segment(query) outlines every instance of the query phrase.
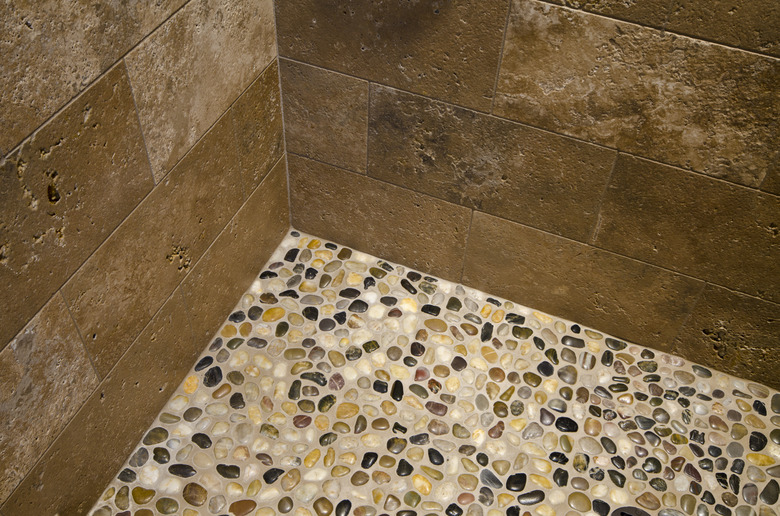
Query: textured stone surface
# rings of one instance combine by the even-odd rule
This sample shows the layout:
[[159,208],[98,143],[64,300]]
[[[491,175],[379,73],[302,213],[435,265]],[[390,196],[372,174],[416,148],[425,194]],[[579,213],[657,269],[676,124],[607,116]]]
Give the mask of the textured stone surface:
[[153,186],[153,182],[134,108],[132,95],[123,65],[119,65],[110,71],[75,101],[0,164],[0,282],[8,292],[0,301],[0,348],[5,345],[114,229]]
[[776,163],[771,166],[765,178],[761,185],[761,190],[775,194],[780,195],[780,163]]
[[369,175],[402,186],[456,203],[586,242],[593,229],[600,200],[615,158],[615,152],[536,129],[377,85],[372,84],[369,133],[370,142]]
[[780,57],[780,4],[774,0],[753,0],[746,2],[731,0],[711,0],[704,2],[693,0],[673,0],[670,6],[666,29],[746,49]]
[[3,507],[5,513],[23,516],[50,514],[75,515],[85,514],[99,494],[102,487],[132,451],[134,443],[138,441],[178,384],[204,345],[204,340],[193,340],[185,307],[180,293],[176,291],[140,335],[117,365],[89,398],[86,403]]
[[[421,270],[436,270],[440,276],[450,279],[458,279],[462,267],[463,251],[469,224],[470,210],[462,207],[356,174],[322,164],[294,155],[289,155],[292,218],[294,226],[326,238],[331,238],[361,250],[407,263]],[[350,224],[341,224],[346,219]]]
[[673,352],[706,365],[767,384],[776,389],[780,387],[780,362],[777,358],[778,347],[777,338],[780,333],[780,305],[760,300],[715,286],[707,285],[691,316],[675,339]]
[[692,307],[702,288],[701,282],[607,252],[488,215],[476,212],[472,222],[463,275],[463,282],[486,291],[513,298],[551,313],[574,319],[629,340],[658,349],[668,350],[674,336]]
[[628,0],[548,0],[548,2],[572,8],[600,14],[640,24],[659,28],[663,27],[668,17],[670,0],[644,0],[640,1]]
[[158,182],[222,114],[239,95],[275,57],[276,51],[272,0],[237,2],[226,0],[205,0],[189,3],[127,56],[126,61],[155,177]]
[[290,151],[358,172],[366,172],[366,132],[368,112],[368,83],[362,80],[311,66],[282,59],[280,67],[282,87],[284,94],[284,107],[286,138]]
[[105,375],[228,222],[242,202],[241,173],[229,117],[224,117],[149,195],[105,243],[74,275],[62,289],[70,306],[99,374]]
[[308,0],[301,2],[276,2],[280,55],[396,87],[485,111],[490,108],[509,0],[488,0],[480,2],[410,2],[395,0],[389,2],[356,4],[343,0],[329,3]]
[[4,155],[109,67],[126,52],[183,4],[186,0],[162,0],[154,2],[89,2],[84,0],[69,2],[5,2],[3,15],[0,19],[0,82],[0,126],[4,127],[0,135],[0,156]]
[[[233,307],[237,298],[258,274],[258,264],[266,261],[283,236],[289,225],[288,210],[287,181],[284,160],[280,160],[250,197],[203,257],[195,266],[181,286],[187,304],[197,310],[198,316],[192,319],[194,334],[201,344],[212,337],[227,311]],[[225,253],[225,249],[231,249],[231,253]]]
[[0,502],[4,501],[28,472],[97,385],[98,381],[74,324],[60,294],[56,294],[0,354],[0,475]]
[[770,300],[780,301],[780,262],[776,259],[780,254],[780,201],[777,197],[626,155],[620,155],[604,199],[600,215],[601,222],[596,240],[598,246]]
[[772,142],[776,134],[780,106],[775,91],[780,69],[780,63],[769,58],[530,0],[514,0],[499,78],[494,112],[499,115],[578,137],[750,186],[759,185],[778,151]]
[[241,96],[230,110],[240,159],[244,175],[244,187],[248,195],[262,180],[284,153],[284,144],[283,123],[281,109],[281,97],[279,86],[278,64],[275,59]]

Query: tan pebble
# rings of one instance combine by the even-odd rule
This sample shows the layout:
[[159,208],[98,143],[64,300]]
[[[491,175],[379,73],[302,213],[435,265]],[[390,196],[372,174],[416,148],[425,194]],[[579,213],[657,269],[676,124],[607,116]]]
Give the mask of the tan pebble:
[[552,484],[546,477],[539,475],[534,474],[530,474],[528,477],[529,481],[545,489],[552,489]]
[[304,459],[304,466],[308,468],[312,468],[316,464],[320,457],[321,453],[319,449],[313,449]]
[[767,466],[774,465],[776,461],[771,457],[767,455],[756,453],[749,453],[745,456],[749,462],[757,466]]
[[332,468],[331,472],[331,476],[335,478],[341,477],[346,475],[350,472],[350,468],[341,465],[337,465]]
[[245,322],[240,325],[239,330],[240,335],[244,337],[248,337],[251,333],[252,329],[252,324],[248,322]]
[[316,427],[317,428],[323,431],[328,429],[330,425],[328,417],[324,415],[319,415],[314,419],[314,423]]
[[408,449],[406,454],[409,459],[415,462],[419,462],[423,458],[424,454],[423,450],[418,447],[412,447]]
[[427,495],[431,493],[432,486],[431,482],[421,475],[417,474],[413,476],[412,481],[414,488],[418,491],[423,495]]
[[352,417],[358,414],[360,410],[359,406],[353,403],[345,403],[340,404],[337,408],[336,413],[336,417],[340,419],[347,419]]
[[262,320],[265,322],[274,322],[280,319],[284,316],[285,312],[284,308],[278,307],[274,307],[265,311],[262,316]]
[[500,493],[497,498],[499,507],[503,508],[514,502],[515,499],[514,496],[510,495],[506,493]]
[[333,448],[328,448],[326,452],[323,460],[323,464],[325,467],[329,467],[334,463],[335,459],[335,452]]
[[197,376],[191,374],[185,381],[183,385],[183,389],[185,393],[190,394],[194,393],[198,389],[199,380]]
[[394,415],[397,411],[397,409],[394,403],[388,400],[384,400],[380,405],[381,408],[383,412],[387,415]]

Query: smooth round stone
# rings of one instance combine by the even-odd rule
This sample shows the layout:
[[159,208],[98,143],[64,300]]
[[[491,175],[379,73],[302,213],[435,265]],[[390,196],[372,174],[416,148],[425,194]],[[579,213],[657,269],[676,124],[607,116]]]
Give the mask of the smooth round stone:
[[545,495],[544,491],[540,490],[534,490],[529,492],[518,495],[517,499],[520,504],[525,505],[534,505],[541,502],[545,499]]
[[155,427],[150,430],[145,436],[143,440],[143,444],[148,445],[153,445],[158,444],[163,442],[167,439],[169,434],[167,430],[161,427]]
[[188,478],[193,476],[196,474],[196,470],[191,466],[187,464],[174,464],[168,467],[168,471],[173,475],[183,478]]
[[559,430],[563,432],[576,432],[578,429],[578,424],[573,420],[567,417],[559,417],[555,423],[555,427]]
[[256,502],[252,500],[239,500],[231,504],[229,508],[229,512],[233,515],[238,516],[246,516],[252,512],[257,506]]
[[135,503],[142,505],[147,503],[152,500],[156,493],[154,490],[148,489],[138,486],[132,489],[132,497]]
[[527,480],[527,475],[524,473],[516,473],[508,477],[506,481],[506,488],[510,491],[519,492],[525,489],[526,484]]
[[589,498],[584,494],[580,492],[574,492],[569,495],[568,499],[568,503],[571,508],[584,513],[591,510],[591,502]]
[[313,508],[317,516],[328,516],[332,513],[333,509],[333,505],[328,498],[321,497],[313,502]]
[[560,379],[564,382],[570,385],[574,385],[576,383],[578,376],[577,370],[574,366],[566,365],[565,367],[559,368],[557,374]]
[[726,451],[729,456],[733,458],[737,458],[742,456],[744,452],[744,448],[740,443],[736,442],[732,442],[726,447]]
[[652,510],[656,510],[660,508],[661,504],[659,500],[656,496],[649,492],[645,492],[636,498],[636,502],[641,506],[647,509]]
[[158,499],[155,505],[156,508],[160,514],[172,514],[177,512],[179,508],[179,505],[177,501],[171,498],[164,497],[159,499]]
[[749,440],[749,446],[752,451],[757,452],[763,450],[766,446],[768,442],[767,436],[759,432],[753,431],[755,432],[751,432]]
[[287,496],[281,498],[277,504],[277,508],[282,514],[286,514],[290,512],[294,507],[294,503],[291,497]]
[[184,488],[182,495],[185,501],[191,505],[196,506],[202,506],[206,502],[208,493],[205,488],[196,483],[189,483]]
[[387,448],[391,453],[398,454],[402,452],[406,448],[407,444],[407,440],[403,438],[394,437],[387,440]]
[[758,498],[763,502],[769,505],[774,505],[777,503],[780,493],[780,486],[776,480],[772,479],[767,484],[761,492]]

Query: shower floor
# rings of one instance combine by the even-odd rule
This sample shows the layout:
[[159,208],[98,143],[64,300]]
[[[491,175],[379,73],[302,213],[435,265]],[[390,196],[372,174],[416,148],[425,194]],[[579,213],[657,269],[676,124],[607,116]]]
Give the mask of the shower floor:
[[185,515],[408,516],[591,515],[777,515],[780,469],[780,393],[654,350],[626,343],[580,325],[294,231],[280,245],[267,265],[91,511],[95,516],[173,514]]

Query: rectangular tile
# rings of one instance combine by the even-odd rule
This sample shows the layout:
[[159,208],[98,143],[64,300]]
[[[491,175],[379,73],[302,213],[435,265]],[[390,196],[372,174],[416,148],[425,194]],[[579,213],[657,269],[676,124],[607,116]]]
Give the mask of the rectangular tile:
[[234,307],[239,297],[256,278],[262,263],[266,262],[289,227],[289,208],[287,192],[286,162],[281,159],[250,197],[184,281],[181,287],[186,301],[193,314],[192,321],[195,337],[205,346],[224,319],[226,313]]
[[639,1],[627,0],[545,0],[546,2],[595,13],[640,24],[659,28],[664,27],[669,15],[670,0],[645,0]]
[[62,288],[100,376],[104,377],[161,305],[222,230],[242,203],[241,172],[229,117],[223,117],[122,224],[117,230],[74,275]]
[[101,383],[82,408],[2,508],[5,512],[20,516],[34,516],[46,514],[77,515],[86,514],[112,476],[132,452],[134,447],[184,377],[204,346],[204,342],[193,339],[185,307],[180,292],[176,291],[142,332],[117,365]]
[[595,224],[600,199],[606,185],[616,155],[613,151],[514,123],[378,85],[372,85],[369,130],[369,175],[423,193],[582,241],[587,241]]
[[183,4],[187,0],[160,0],[153,2],[90,2],[80,0],[76,2],[6,2],[0,22],[0,71],[0,128],[0,156],[4,156],[35,129],[112,65],[126,52]]
[[234,132],[244,176],[244,187],[247,196],[256,188],[284,153],[284,132],[281,105],[278,62],[274,60],[236,101],[230,111]]
[[486,0],[479,2],[372,2],[357,5],[350,1],[324,2],[316,0],[294,2],[276,2],[277,25],[280,52],[283,56],[484,111],[490,110],[509,0]]
[[366,252],[404,263],[421,271],[432,271],[444,278],[454,280],[459,278],[463,261],[463,254],[470,217],[469,209],[402,188],[291,154],[288,158],[291,187],[291,204],[293,227],[340,242]]
[[777,358],[780,329],[780,305],[764,301],[712,285],[707,285],[691,316],[686,322],[674,341],[674,353],[733,375],[764,383],[776,389],[780,389],[780,362]]
[[776,99],[776,86],[780,71],[780,61],[660,31],[571,10],[532,0],[514,0],[503,55],[494,111],[498,115],[577,137],[749,186],[758,186],[776,158],[776,121],[780,116],[780,104]]
[[595,241],[599,247],[672,269],[769,300],[780,301],[780,246],[777,240],[780,223],[780,200],[775,196],[722,182],[674,168],[620,154],[601,209],[599,231]]
[[0,164],[0,282],[10,295],[0,297],[0,349],[16,334],[154,186],[124,66],[120,64],[110,71]]
[[61,295],[57,293],[35,316],[30,322],[0,353],[0,465],[0,503],[4,502],[31,469],[97,385],[98,381],[79,335]]
[[281,60],[281,78],[284,97],[285,134],[289,151],[357,172],[366,172],[366,159],[368,104],[368,82],[359,79],[288,60]]
[[126,61],[155,177],[158,182],[187,151],[224,112],[239,95],[276,55],[276,48],[272,0],[252,0],[241,2],[226,0],[204,0],[187,4],[126,57]]
[[462,281],[471,286],[512,299],[546,312],[577,321],[627,340],[668,352],[672,340],[691,309],[703,286],[702,282],[579,243],[475,211],[471,228]]

